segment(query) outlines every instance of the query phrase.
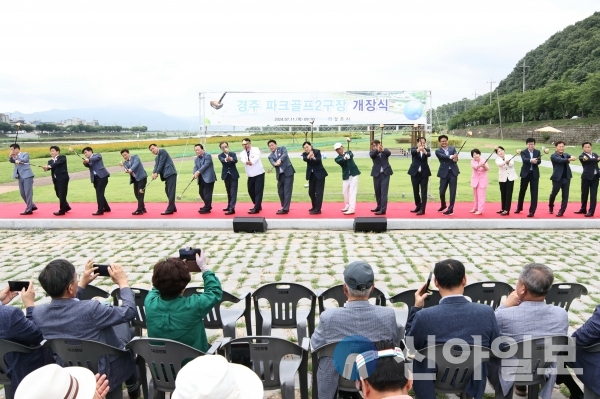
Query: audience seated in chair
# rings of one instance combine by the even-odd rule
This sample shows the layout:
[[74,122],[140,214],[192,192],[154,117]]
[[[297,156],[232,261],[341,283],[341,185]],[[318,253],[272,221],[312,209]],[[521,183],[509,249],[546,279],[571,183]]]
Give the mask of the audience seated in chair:
[[[320,322],[311,338],[311,348],[317,349],[328,343],[337,342],[348,336],[355,335],[360,335],[372,341],[389,340],[397,344],[399,339],[394,310],[380,306],[370,304],[368,300],[370,295],[374,288],[374,274],[370,265],[362,261],[357,261],[349,264],[344,273],[344,292],[348,298],[344,307],[328,309],[320,315]],[[322,399],[333,399],[338,385],[339,375],[334,366],[332,357],[323,357],[320,361],[319,368],[317,372],[318,386],[318,397]]]
[[[600,374],[600,352],[588,352],[582,348],[600,343],[600,305],[598,305],[590,318],[578,329],[571,335],[575,339],[576,349],[576,361],[570,365],[576,368],[582,368],[583,374],[577,376],[582,381],[586,389],[591,389],[596,395],[600,395],[600,380],[598,377]],[[573,398],[573,391],[571,391],[571,398]]]
[[223,291],[219,280],[215,274],[207,268],[207,263],[204,250],[201,256],[196,253],[196,262],[201,271],[204,282],[204,292],[185,297],[182,294],[191,278],[186,261],[175,258],[170,258],[159,262],[155,265],[152,278],[153,288],[147,296],[145,302],[146,323],[149,337],[171,339],[185,344],[203,352],[207,352],[209,348],[206,332],[203,322],[204,318],[221,299]]
[[[528,339],[559,335],[567,335],[569,325],[567,311],[563,308],[545,303],[545,297],[551,287],[554,280],[553,271],[545,265],[536,263],[531,263],[524,266],[516,284],[516,288],[498,308],[495,312],[499,330],[501,336],[510,337],[518,342]],[[563,375],[549,374],[547,382],[539,394],[542,399],[550,399],[555,382],[566,384],[571,391],[571,399],[583,398],[581,390],[569,375]],[[500,383],[504,396],[508,394],[513,384],[511,381],[505,381],[501,376],[500,361],[492,360],[489,365],[489,381],[495,387]],[[517,385],[514,392],[519,396],[526,396],[526,387]]]
[[[18,292],[11,291],[8,286],[0,292],[0,339],[7,340],[29,346],[39,346],[43,339],[42,334],[34,323],[26,318],[21,309],[13,306],[6,306],[13,299],[18,296]],[[11,385],[6,385],[4,389],[9,389],[14,393],[17,389],[20,383],[27,374],[48,363],[53,361],[50,354],[41,347],[32,353],[27,354],[14,352],[6,354],[4,359],[8,367],[7,374],[11,381]],[[21,297],[25,307],[33,307],[35,295],[33,284],[30,282],[27,290],[23,289],[21,292]]]
[[[113,263],[108,269],[112,281],[120,287],[122,306],[107,306],[95,300],[80,301],[79,297],[83,294],[85,287],[97,277],[91,260],[87,261],[81,280],[78,280],[75,268],[68,260],[58,259],[50,262],[40,273],[39,280],[46,293],[52,298],[51,303],[27,308],[27,317],[32,318],[46,339],[74,339],[91,340],[123,349],[133,336],[129,323],[136,316],[136,310],[133,293],[129,287],[127,276],[121,266]],[[110,384],[110,391],[121,389],[122,383],[126,383],[130,398],[139,397],[139,385],[134,355],[129,352],[123,356],[101,359],[99,363],[99,373],[106,374]]]
[[[494,339],[498,337],[498,328],[493,309],[489,306],[470,302],[463,294],[466,283],[465,268],[463,264],[457,260],[447,259],[436,263],[434,270],[434,282],[437,287],[442,298],[437,306],[423,308],[427,292],[426,282],[421,288],[415,292],[415,306],[411,308],[406,327],[407,345],[411,348],[418,350],[455,339],[463,340],[469,345],[478,345],[489,348]],[[482,363],[481,379],[472,378],[465,390],[468,395],[476,399],[482,399],[485,390],[487,372],[486,363]],[[426,380],[415,380],[413,386],[416,396],[420,399],[435,399],[434,381]],[[425,362],[414,362],[413,369],[415,373],[430,373],[434,371],[427,369]],[[434,336],[434,341],[429,340],[428,336]]]
[[[360,379],[356,381],[356,386],[360,391],[364,399],[413,399],[408,393],[412,385],[412,381],[409,377],[409,371],[405,367],[406,363],[402,351],[398,348],[390,341],[382,341],[374,343],[377,352],[369,353],[363,353],[357,356],[356,363]],[[368,370],[372,368],[371,362],[376,362],[376,368],[369,374]]]
[[50,364],[36,370],[25,377],[22,386],[16,392],[15,399],[30,399],[34,398],[55,399],[104,399],[109,391],[109,383],[105,375],[93,374],[89,369],[82,367],[61,367],[55,364]]
[[262,399],[264,394],[263,385],[259,377],[249,368],[245,366],[228,362],[223,356],[215,355],[211,356],[202,356],[195,359],[183,367],[177,375],[175,382],[176,388],[171,397],[173,399],[215,399],[219,398],[236,399]]

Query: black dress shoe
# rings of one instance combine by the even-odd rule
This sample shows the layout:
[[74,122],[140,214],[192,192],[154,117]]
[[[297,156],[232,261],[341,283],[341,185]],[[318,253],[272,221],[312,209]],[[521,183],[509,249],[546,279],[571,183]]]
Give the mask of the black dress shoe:
[[424,211],[420,210],[415,214],[419,216],[421,215],[424,215],[425,213]]
[[142,213],[146,214],[144,213],[147,213],[147,211],[148,210],[144,209],[143,208]]
[[501,214],[506,211],[503,210],[498,211],[495,213],[500,214]]
[[24,211],[26,212],[21,212],[20,215],[31,215],[34,213],[31,211]]
[[549,207],[549,214],[553,214],[553,207]]
[[384,211],[380,211],[382,210],[375,212],[374,215],[384,215],[387,213]]
[[224,208],[221,210],[225,211],[227,211],[231,210],[227,207],[228,208]]
[[513,212],[516,214],[518,214],[522,212],[522,209],[518,209]]
[[308,210],[309,212],[314,211],[314,208],[311,208]]
[[177,209],[175,209],[172,211],[173,213],[177,212]]
[[207,214],[211,213],[211,210],[209,209],[203,209],[199,210],[199,213],[202,214]]
[[376,212],[380,211],[380,208],[375,208],[370,210],[372,211],[370,212]]
[[438,212],[442,212],[446,210],[447,206],[446,205],[442,205],[438,210]]
[[594,215],[595,214],[589,212],[584,215],[586,217],[593,217]]
[[510,214],[509,213],[508,211],[501,211],[503,212],[499,214],[502,216],[506,216]]
[[161,215],[170,215],[174,213],[173,211],[168,210],[163,212],[162,211]]
[[253,208],[249,210],[248,213],[249,214],[255,214],[259,213],[259,211]]
[[558,211],[556,215],[554,216],[558,217],[562,217],[564,214],[564,212],[562,211]]
[[60,211],[52,213],[56,216],[60,216],[65,215],[65,212],[63,211]]
[[529,217],[534,217],[534,214],[532,213],[530,213],[526,216]]
[[144,212],[140,211],[137,210],[133,212],[132,215],[142,215],[143,213]]
[[453,215],[453,211],[449,210],[446,211],[441,214],[448,216],[449,216]]
[[579,210],[574,212],[576,214],[586,214],[586,211],[582,209]]
[[315,210],[308,212],[312,215],[315,215],[323,213],[320,211],[322,210]]
[[95,212],[91,214],[95,216],[102,215],[105,213],[103,212],[97,211],[99,212]]
[[286,210],[280,209],[282,210],[279,210],[275,213],[280,215],[283,214],[288,214],[289,212],[290,211]]
[[68,212],[72,210],[73,209],[69,206],[67,206],[66,212]]
[[411,213],[415,213],[419,212],[420,208],[418,207],[414,208],[416,209],[410,210]]
[[37,206],[33,206],[32,209],[32,211],[34,211],[38,210],[38,207]]
[[104,212],[111,212],[111,209],[109,208],[105,209],[104,208]]
[[225,213],[225,215],[230,215],[235,214],[235,210],[227,210]]

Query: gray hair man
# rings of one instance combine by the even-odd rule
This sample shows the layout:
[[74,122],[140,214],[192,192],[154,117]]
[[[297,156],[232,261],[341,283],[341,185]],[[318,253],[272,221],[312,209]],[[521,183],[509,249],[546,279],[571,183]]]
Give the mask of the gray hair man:
[[[537,263],[529,263],[524,266],[516,284],[516,288],[498,308],[495,313],[499,329],[500,335],[510,337],[517,341],[548,336],[561,335],[566,335],[569,327],[567,312],[563,308],[546,303],[545,298],[553,283],[554,278],[552,269],[545,265]],[[552,374],[540,393],[541,399],[550,399],[555,382],[560,383],[565,383],[571,391],[571,398],[575,399],[583,396],[581,391],[570,375],[560,375]],[[491,384],[497,387],[498,377],[503,390],[506,395],[514,383],[504,380],[500,374],[497,362],[490,362],[489,373],[488,373]],[[515,393],[520,396],[526,396],[526,387],[515,386]]]
[[[360,335],[374,342],[378,341],[389,340],[397,344],[399,340],[399,330],[396,324],[394,309],[373,305],[368,300],[374,289],[374,274],[371,266],[363,261],[356,261],[349,264],[344,272],[344,281],[343,290],[348,299],[344,307],[328,309],[321,314],[319,324],[311,338],[311,348],[317,349],[327,344],[340,341],[349,336]],[[337,389],[339,377],[331,357],[321,357],[318,372],[317,370],[318,392],[318,398],[332,399]]]

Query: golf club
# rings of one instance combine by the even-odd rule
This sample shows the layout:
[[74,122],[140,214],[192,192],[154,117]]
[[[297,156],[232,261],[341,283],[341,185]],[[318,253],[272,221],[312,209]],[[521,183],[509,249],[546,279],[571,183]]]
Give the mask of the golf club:
[[540,156],[543,156],[545,154],[549,154],[550,151],[549,150],[547,147],[543,146],[542,149],[543,154]]
[[76,154],[79,158],[83,160],[84,158],[77,152],[71,147],[69,147],[68,151]]
[[143,188],[139,189],[139,192],[142,194],[144,194],[146,190],[155,179],[153,180],[151,180],[150,183],[149,183]]
[[194,180],[194,178],[192,178],[190,182],[188,184],[183,191],[181,195],[176,197],[178,201],[179,200],[182,200],[182,198],[184,194],[190,185]]
[[495,152],[496,154],[497,149],[498,150],[497,146],[491,154],[490,152],[490,154],[485,161],[484,164],[488,162],[488,161]]
[[460,154],[461,151],[468,140],[472,135],[472,132],[470,131],[468,131],[466,135],[467,138],[466,139],[463,143],[458,152],[456,153],[459,154]]
[[516,149],[516,154],[512,156],[509,160],[509,162],[516,157],[516,156],[521,154],[521,150],[519,148],[517,151]]
[[223,105],[221,102],[225,96],[227,92],[225,92],[219,100],[220,101],[216,101],[214,100],[210,101],[210,103],[211,107],[217,110],[219,110]]
[[384,124],[382,123],[379,125],[381,129],[380,141],[382,145],[383,143],[383,134]]
[[350,144],[352,140],[350,137],[347,137],[346,140],[348,144],[347,150],[350,151]]
[[17,128],[17,132],[15,137],[15,141],[14,144],[18,143],[17,142],[20,129],[21,123],[19,122],[17,123],[16,124]]
[[43,166],[30,163],[22,163],[26,165],[34,166],[38,167],[43,168]]

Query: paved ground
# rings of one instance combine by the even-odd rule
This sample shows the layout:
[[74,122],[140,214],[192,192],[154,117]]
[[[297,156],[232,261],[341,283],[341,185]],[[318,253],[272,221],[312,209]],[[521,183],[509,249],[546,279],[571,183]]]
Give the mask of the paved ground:
[[[278,231],[255,235],[205,231],[77,231],[12,230],[0,232],[0,288],[9,280],[32,279],[36,285],[38,272],[53,258],[68,258],[81,271],[87,258],[92,257],[99,263],[118,262],[126,267],[132,286],[150,288],[152,266],[160,259],[177,254],[177,248],[187,246],[202,247],[210,258],[210,266],[217,274],[225,290],[237,294],[255,289],[262,284],[279,281],[299,282],[315,290],[326,288],[341,283],[343,269],[348,262],[359,259],[367,261],[374,267],[377,287],[392,294],[416,287],[425,279],[434,262],[449,257],[463,261],[467,268],[469,282],[491,280],[505,281],[514,284],[523,264],[530,262],[542,262],[553,268],[557,282],[579,282],[588,286],[589,294],[574,302],[569,313],[571,330],[578,327],[589,317],[600,300],[599,232],[557,231],[495,231],[489,233],[478,231],[442,232],[391,232],[384,234],[356,234],[349,232]],[[274,330],[273,334],[295,340],[295,330]],[[113,286],[109,279],[98,279],[94,284],[109,291]],[[38,284],[36,288],[38,304],[48,300]],[[219,337],[218,331],[208,331],[211,342]],[[238,335],[244,335],[244,324],[238,324]],[[201,275],[195,275],[192,283],[201,284]],[[277,393],[269,392],[264,397],[277,398]],[[564,398],[559,390],[555,389],[555,398]],[[18,298],[12,305],[22,306]]]

